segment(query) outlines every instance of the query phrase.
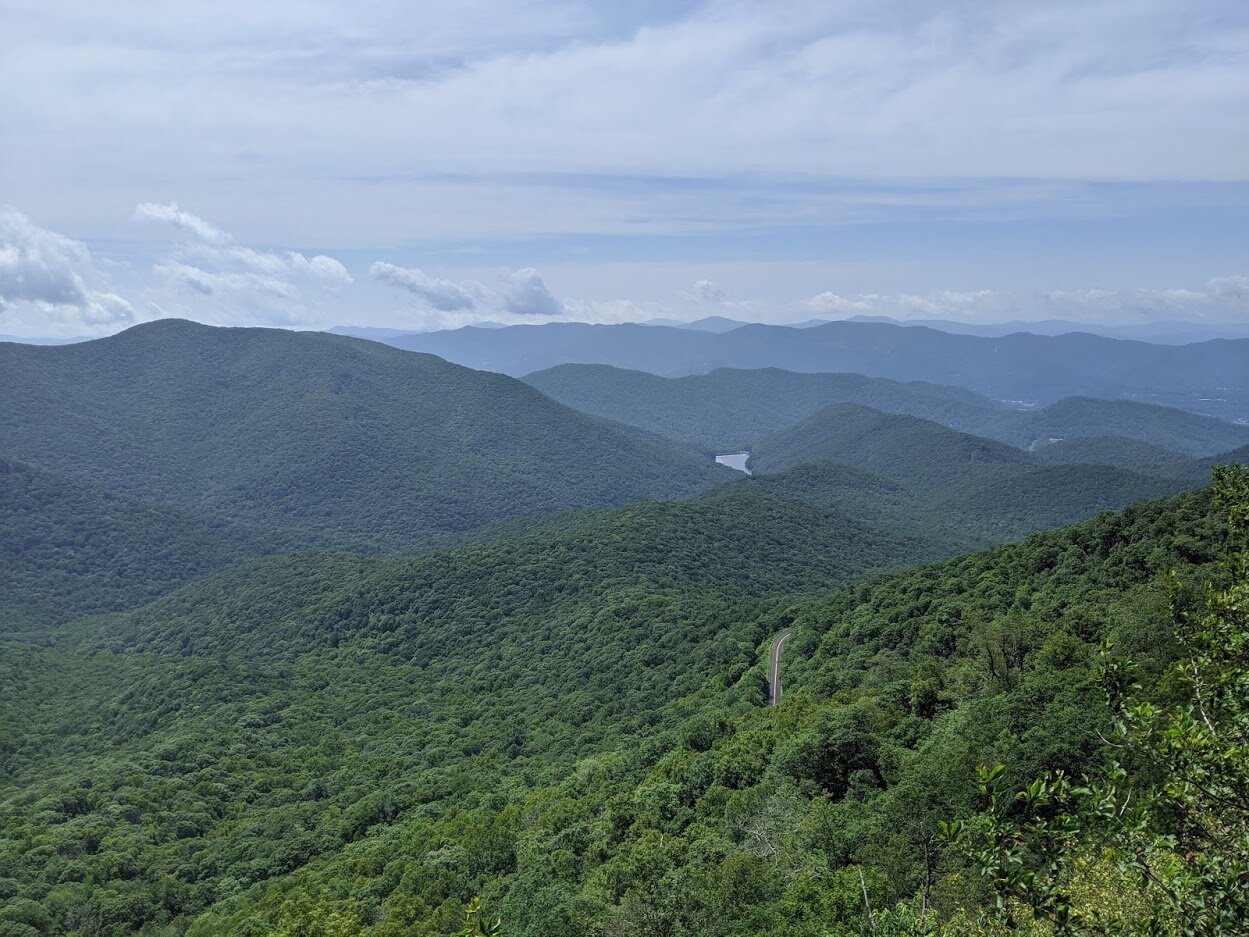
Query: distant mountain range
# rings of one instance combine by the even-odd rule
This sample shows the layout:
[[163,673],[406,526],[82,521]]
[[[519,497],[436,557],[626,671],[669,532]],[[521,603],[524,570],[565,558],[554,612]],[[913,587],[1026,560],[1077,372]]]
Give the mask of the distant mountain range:
[[[883,323],[904,326],[920,326],[957,334],[991,337],[1020,333],[1053,336],[1077,332],[1105,337],[1163,344],[1186,344],[1217,339],[1249,339],[1249,322],[1160,321],[1132,324],[1108,324],[1077,322],[1059,319],[1039,320],[1018,320],[996,323],[971,323],[942,319],[900,320],[885,316],[854,316],[845,321]],[[819,324],[817,319],[805,325]]]
[[[837,321],[886,324],[908,327],[924,327],[950,333],[986,337],[997,337],[1018,333],[1052,336],[1074,333],[1081,333],[1160,344],[1186,344],[1217,339],[1249,338],[1249,323],[1167,320],[1130,324],[1104,324],[1057,319],[1035,320],[1017,320],[989,323],[972,323],[946,319],[898,319],[887,316],[858,315],[840,319],[814,318],[798,322],[780,323],[783,328],[809,328]],[[635,324],[721,333],[748,325],[767,324],[713,315],[690,321],[662,317],[646,320]],[[329,332],[382,341],[403,335],[423,334],[433,330],[423,330],[346,326],[335,326]],[[506,328],[501,323],[476,323],[475,328]]]
[[1038,448],[1054,441],[1088,437],[1119,436],[1188,456],[1204,456],[1226,451],[1249,442],[1249,425],[1234,424],[1184,410],[1121,400],[1066,398],[1039,409],[1021,410],[958,387],[849,374],[800,373],[772,368],[750,370],[723,368],[706,374],[672,378],[602,365],[567,364],[530,374],[523,379],[545,393],[580,410],[644,429],[708,451],[727,452],[749,447],[763,437],[801,421],[831,404],[853,403],[885,412],[917,417],[1023,448]]
[[998,400],[1042,406],[1070,396],[1120,398],[1177,407],[1226,419],[1249,419],[1249,339],[1209,341],[1177,347],[1079,334],[1048,336],[1016,334],[993,338],[952,334],[925,327],[863,322],[834,322],[807,328],[749,325],[719,333],[661,326],[560,323],[492,329],[471,328],[396,337],[387,341],[402,348],[430,353],[467,366],[519,376],[565,363],[597,363],[669,376],[703,374],[722,367],[751,368],[776,367],[798,372],[850,372],[910,381],[919,380],[965,388]]

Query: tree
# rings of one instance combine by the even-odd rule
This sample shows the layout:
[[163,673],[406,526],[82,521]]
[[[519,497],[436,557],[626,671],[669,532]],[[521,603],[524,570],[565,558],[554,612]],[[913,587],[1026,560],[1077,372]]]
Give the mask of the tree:
[[[1204,611],[1195,614],[1176,609],[1177,633],[1185,649],[1172,674],[1187,692],[1182,705],[1163,707],[1145,700],[1129,661],[1111,659],[1108,644],[1104,648],[1103,678],[1122,759],[1145,766],[1131,775],[1117,759],[1098,777],[1077,785],[1059,773],[1037,781],[1008,799],[1000,790],[1003,765],[981,769],[981,785],[989,806],[980,816],[943,825],[945,832],[989,881],[996,897],[995,917],[1010,926],[1025,907],[1036,918],[1050,919],[1059,934],[1176,933],[1191,937],[1249,934],[1249,471],[1243,466],[1219,466],[1214,469],[1214,503],[1228,516],[1229,544],[1219,583],[1207,585]],[[1090,871],[1108,859],[1122,875],[1133,877],[1149,899],[1143,918],[1131,920],[1087,897]],[[1162,778],[1155,784],[1142,784],[1152,771]]]

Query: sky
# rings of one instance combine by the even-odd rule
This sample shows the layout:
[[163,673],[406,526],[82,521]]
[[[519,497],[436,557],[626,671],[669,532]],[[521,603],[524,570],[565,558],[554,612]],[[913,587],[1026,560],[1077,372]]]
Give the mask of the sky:
[[502,0],[219,3],[0,0],[0,330],[18,336],[100,335],[166,315],[225,325],[455,327],[476,322],[623,321],[715,315],[770,323],[868,314],[978,322],[1059,318],[1083,322],[1249,322],[1249,5],[1240,0],[983,0],[778,0],[743,2]]

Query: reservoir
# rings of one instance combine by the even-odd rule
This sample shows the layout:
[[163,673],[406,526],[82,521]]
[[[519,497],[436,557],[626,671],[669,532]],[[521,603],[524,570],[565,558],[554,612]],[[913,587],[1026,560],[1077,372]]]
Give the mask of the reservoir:
[[750,470],[745,466],[750,454],[749,452],[740,452],[738,453],[719,455],[715,457],[716,462],[747,474],[751,474]]

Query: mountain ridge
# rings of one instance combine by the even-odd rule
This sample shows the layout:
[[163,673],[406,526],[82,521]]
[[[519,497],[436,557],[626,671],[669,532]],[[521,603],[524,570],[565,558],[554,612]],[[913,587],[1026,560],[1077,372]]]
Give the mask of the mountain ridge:
[[330,546],[371,549],[413,546],[509,516],[693,494],[733,475],[663,439],[578,412],[513,379],[354,338],[272,329],[221,329],[164,319],[93,342],[64,346],[0,346],[0,434],[11,455],[124,494],[287,530],[291,547]]

